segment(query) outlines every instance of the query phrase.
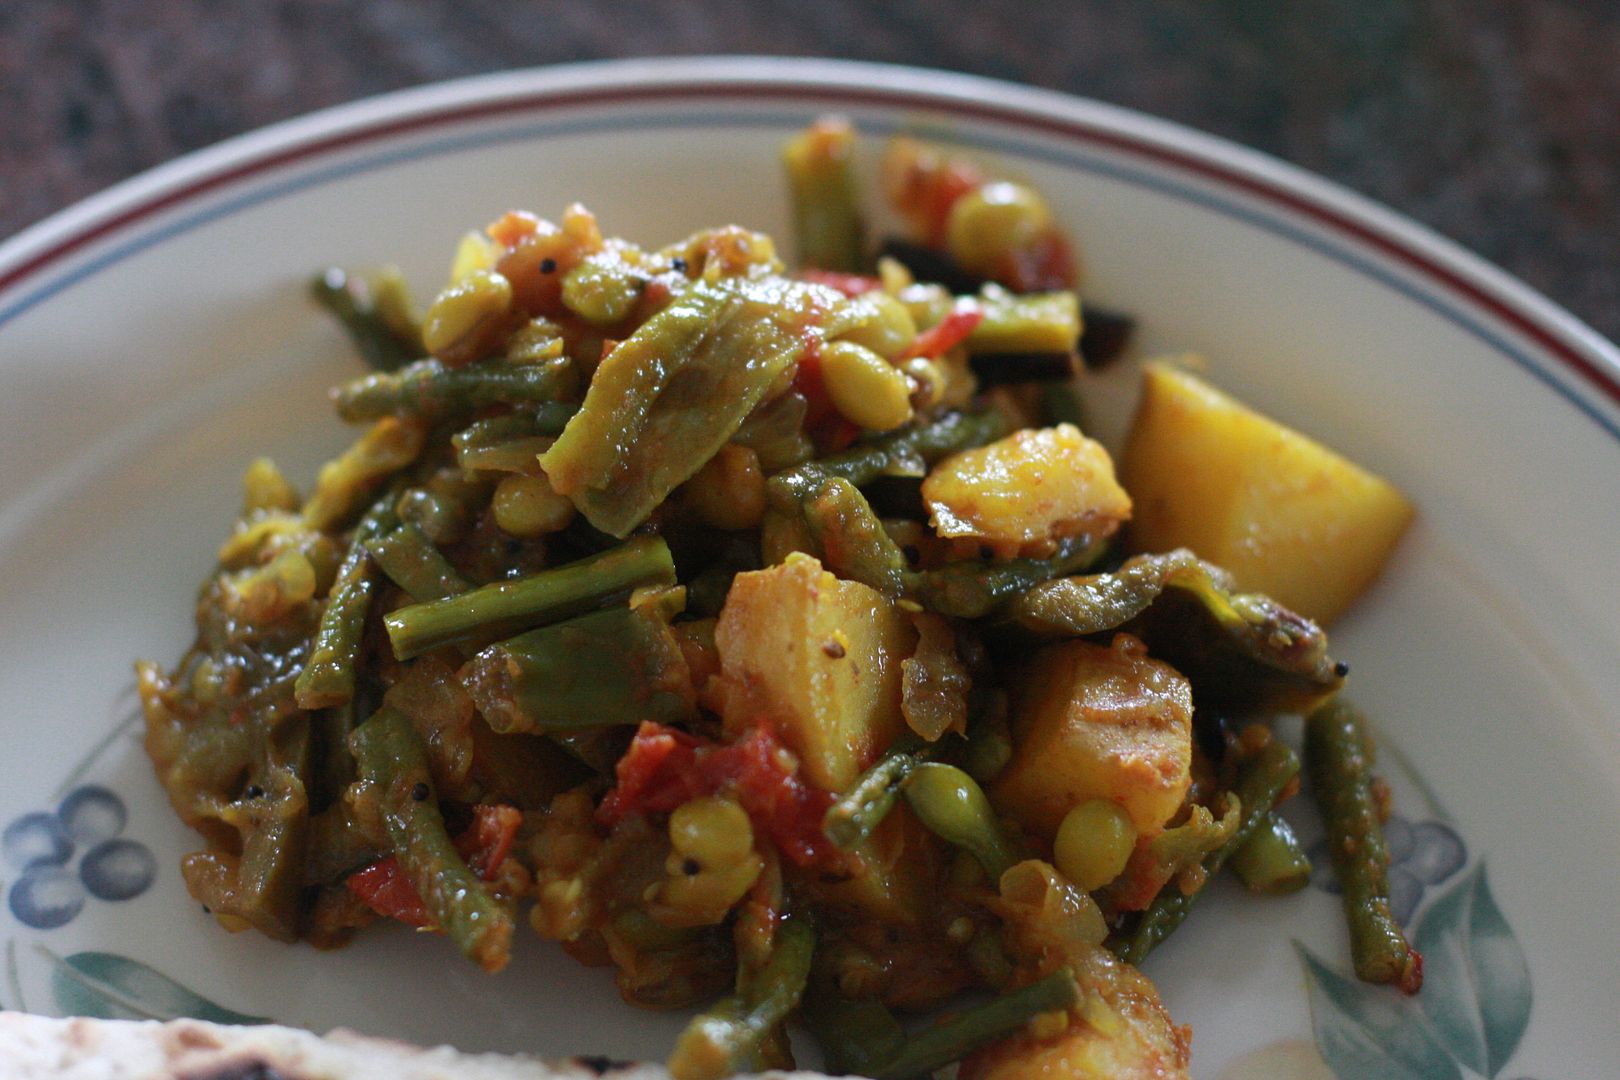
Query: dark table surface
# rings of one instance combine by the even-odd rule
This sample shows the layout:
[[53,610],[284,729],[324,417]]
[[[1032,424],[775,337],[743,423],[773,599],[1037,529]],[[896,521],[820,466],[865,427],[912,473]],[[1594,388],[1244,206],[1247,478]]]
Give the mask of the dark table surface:
[[834,56],[942,67],[1063,90],[1151,112],[1239,141],[1345,183],[1435,228],[1517,275],[1612,338],[1620,338],[1620,4],[1610,0],[1121,0],[895,0],[729,0],[534,2],[519,0],[0,0],[0,237],[5,237],[86,195],[180,154],[279,119],[379,92],[470,74],[567,61],[656,54],[745,53]]

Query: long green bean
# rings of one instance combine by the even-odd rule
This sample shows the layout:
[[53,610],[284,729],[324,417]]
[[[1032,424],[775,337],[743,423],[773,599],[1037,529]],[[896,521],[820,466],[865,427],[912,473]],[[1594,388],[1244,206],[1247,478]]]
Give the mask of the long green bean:
[[454,369],[433,358],[414,361],[397,371],[375,373],[335,388],[330,395],[340,417],[351,422],[404,414],[433,420],[471,412],[491,405],[543,402],[557,398],[572,376],[557,364],[514,364],[498,357]]
[[898,798],[901,785],[916,767],[929,759],[937,744],[928,744],[916,736],[906,734],[896,741],[877,762],[860,775],[850,789],[829,807],[823,819],[823,831],[832,842],[847,851],[867,838],[893,807]]
[[[1248,842],[1263,825],[1284,788],[1297,776],[1300,768],[1297,755],[1280,739],[1272,739],[1241,767],[1234,791],[1239,801],[1240,820],[1236,831],[1224,845],[1203,858],[1204,881],[1212,879],[1230,856]],[[1144,911],[1131,931],[1110,941],[1110,948],[1124,960],[1138,965],[1183,922],[1203,890],[1184,892],[1173,881],[1164,887]]]
[[1070,1008],[1080,1003],[1080,989],[1073,975],[1064,969],[973,1008],[964,1010],[908,1037],[899,1052],[871,1073],[875,1080],[900,1080],[927,1075],[989,1042],[1013,1034],[1037,1015]]
[[1422,984],[1422,957],[1407,940],[1390,907],[1387,876],[1389,857],[1371,779],[1372,757],[1360,712],[1337,696],[1308,716],[1305,726],[1305,759],[1312,791],[1327,830],[1327,847],[1340,883],[1356,976],[1367,982],[1396,984],[1406,993],[1415,993]]
[[386,575],[416,602],[427,602],[466,592],[472,586],[450,563],[420,528],[414,522],[404,522],[396,529],[368,540],[365,546]]
[[778,928],[771,957],[749,982],[747,989],[728,996],[691,1021],[679,1038],[667,1065],[675,1080],[720,1080],[739,1071],[749,1071],[762,1045],[798,1005],[808,980],[816,936],[809,923],[802,919],[789,919]]
[[788,143],[783,152],[791,196],[797,244],[802,265],[827,270],[854,272],[863,264],[864,232],[852,167],[854,132],[846,120],[820,120]]
[[311,296],[340,322],[367,366],[374,370],[387,372],[396,370],[423,354],[419,335],[409,325],[409,313],[401,310],[397,319],[390,319],[386,305],[390,298],[403,302],[402,283],[386,278],[378,285],[367,286],[350,278],[346,271],[334,266],[313,279],[310,286]]
[[395,491],[391,490],[373,504],[355,528],[349,548],[328,593],[321,619],[311,644],[309,657],[294,686],[298,706],[308,710],[335,708],[351,702],[356,688],[358,661],[365,624],[376,585],[367,543],[397,522],[393,509]]
[[1308,884],[1312,868],[1308,857],[1287,821],[1273,811],[1249,840],[1232,854],[1228,864],[1246,887],[1255,892],[1278,894],[1295,892]]
[[695,716],[687,664],[666,619],[644,609],[612,608],[535,629],[486,648],[472,660],[464,679],[480,712],[494,731],[531,733],[636,724],[642,721],[682,722]]
[[500,971],[508,960],[514,925],[513,915],[462,860],[448,832],[435,795],[425,747],[410,718],[386,705],[353,732],[350,741],[362,777],[377,788],[382,816],[397,859],[435,923],[457,944],[461,951],[487,971]]
[[405,660],[442,646],[481,638],[497,638],[583,613],[642,584],[674,585],[675,569],[669,549],[660,537],[636,537],[606,552],[512,581],[491,584],[461,594],[402,608],[385,616],[384,621],[396,658]]

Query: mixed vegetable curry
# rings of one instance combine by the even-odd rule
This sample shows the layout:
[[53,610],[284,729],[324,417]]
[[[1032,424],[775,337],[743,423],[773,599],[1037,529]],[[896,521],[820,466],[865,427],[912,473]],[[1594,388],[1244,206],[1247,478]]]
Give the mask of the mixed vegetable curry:
[[1131,320],[1080,304],[1076,254],[1039,192],[906,138],[886,150],[882,184],[911,233],[870,252],[856,195],[853,130],[829,118],[785,148],[802,268],[788,272],[770,236],[727,225],[654,250],[611,237],[577,204],[554,222],[514,211],[460,242],[447,286],[418,318],[397,273],[321,277],[315,292],[350,328],[372,372],[332,392],[338,415],[365,428],[301,496],[268,460],[247,468],[243,512],[197,602],[198,640],[175,668],[139,665],[147,748],[177,811],[207,842],[182,865],[187,888],[224,926],[332,948],[379,918],[437,931],[489,972],[506,966],[520,917],[586,964],[612,966],[625,1000],[656,1009],[708,1004],[675,1045],[669,1064],[677,1080],[705,1080],[793,1061],[786,1024],[797,1017],[816,1035],[829,1070],[900,1079],[960,1061],[964,1077],[1184,1075],[1190,1044],[1137,964],[1184,919],[1210,878],[1227,866],[1257,893],[1297,889],[1310,866],[1276,806],[1299,790],[1300,756],[1267,725],[1275,715],[1308,713],[1304,755],[1332,837],[1361,975],[1416,991],[1421,965],[1388,913],[1379,823],[1388,795],[1369,775],[1369,748],[1321,629],[1374,575],[1411,512],[1387,483],[1220,393],[1183,364],[1153,364],[1121,467],[1084,430],[1071,375],[1120,351]]

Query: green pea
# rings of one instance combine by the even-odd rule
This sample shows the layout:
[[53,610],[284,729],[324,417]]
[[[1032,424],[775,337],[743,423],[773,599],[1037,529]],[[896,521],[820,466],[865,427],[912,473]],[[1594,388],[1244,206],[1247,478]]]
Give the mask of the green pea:
[[993,274],[1006,254],[1026,247],[1051,225],[1051,215],[1043,196],[1023,184],[1002,181],[989,183],[961,197],[952,206],[946,222],[947,249],[959,265],[970,272],[985,276]]
[[1054,842],[1054,861],[1060,871],[1076,885],[1087,892],[1100,888],[1117,878],[1124,869],[1136,842],[1137,832],[1128,814],[1118,804],[1106,799],[1091,799],[1071,809],[1061,823]]
[[904,374],[871,349],[850,341],[833,341],[822,348],[822,373],[828,394],[841,415],[862,428],[872,431],[887,431],[901,426],[912,418],[911,385]]

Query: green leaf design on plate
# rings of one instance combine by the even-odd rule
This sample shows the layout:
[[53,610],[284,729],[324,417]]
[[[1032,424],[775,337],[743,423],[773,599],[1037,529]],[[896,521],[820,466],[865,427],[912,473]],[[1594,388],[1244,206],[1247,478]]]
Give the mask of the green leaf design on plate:
[[1483,862],[1432,904],[1418,929],[1414,943],[1425,959],[1425,984],[1418,1001],[1442,1039],[1461,1062],[1477,1072],[1494,1077],[1510,1059],[1527,1027],[1533,1002],[1527,961],[1512,931],[1492,897]]
[[1463,1080],[1464,1074],[1415,1001],[1391,987],[1366,984],[1336,973],[1296,940],[1295,945],[1308,976],[1314,1035],[1319,1053],[1340,1080]]
[[115,1019],[145,1019],[168,1020],[185,1017],[225,1024],[264,1024],[270,1020],[225,1009],[148,966],[123,956],[104,952],[79,952],[63,958],[41,946],[40,950],[52,963],[52,989],[56,1004],[63,1014]]

